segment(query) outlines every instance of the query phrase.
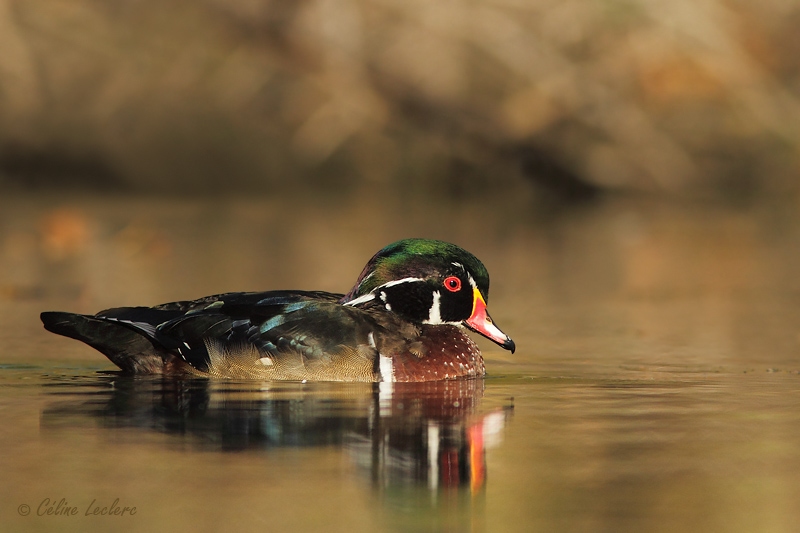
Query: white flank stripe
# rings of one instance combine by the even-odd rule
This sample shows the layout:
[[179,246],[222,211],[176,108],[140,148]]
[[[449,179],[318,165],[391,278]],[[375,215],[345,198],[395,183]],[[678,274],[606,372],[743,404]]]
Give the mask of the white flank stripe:
[[391,358],[386,356],[382,354],[379,354],[379,367],[382,381],[392,383],[394,379],[393,363]]

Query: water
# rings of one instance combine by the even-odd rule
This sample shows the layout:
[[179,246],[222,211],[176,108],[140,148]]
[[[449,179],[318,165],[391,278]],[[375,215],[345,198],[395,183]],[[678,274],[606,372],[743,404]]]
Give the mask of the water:
[[[0,516],[4,531],[172,530],[309,531],[651,531],[790,532],[800,523],[800,313],[800,227],[793,209],[731,210],[619,201],[545,218],[531,211],[523,197],[504,203],[379,202],[371,196],[342,202],[247,199],[217,201],[79,197],[53,198],[19,196],[0,199],[0,341],[0,450]],[[484,380],[384,388],[370,384],[267,383],[136,378],[119,375],[103,356],[76,342],[44,332],[37,313],[50,309],[89,312],[116,305],[151,304],[227,291],[290,288],[347,291],[370,254],[394,239],[417,235],[453,240],[482,258],[492,277],[489,311],[519,347],[513,355],[480,340],[490,375]]]

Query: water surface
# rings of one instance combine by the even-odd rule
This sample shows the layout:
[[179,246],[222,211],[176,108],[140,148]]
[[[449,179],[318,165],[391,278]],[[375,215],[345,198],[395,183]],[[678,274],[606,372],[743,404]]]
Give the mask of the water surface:
[[[384,204],[366,199],[296,203],[263,199],[208,201],[98,197],[44,198],[21,196],[0,199],[0,336],[1,496],[4,531],[152,530],[333,531],[659,531],[790,532],[800,521],[800,318],[800,231],[792,209],[755,209],[747,212],[628,202],[610,202],[546,219],[526,208],[523,198],[502,206],[476,202]],[[419,386],[172,380],[121,376],[97,351],[42,330],[37,313],[51,309],[90,312],[117,305],[147,305],[234,290],[305,289],[348,291],[369,256],[390,241],[410,235],[454,240],[483,259],[492,277],[491,315],[519,346],[514,355],[482,340],[488,378]],[[126,515],[93,515],[94,510],[127,508]]]

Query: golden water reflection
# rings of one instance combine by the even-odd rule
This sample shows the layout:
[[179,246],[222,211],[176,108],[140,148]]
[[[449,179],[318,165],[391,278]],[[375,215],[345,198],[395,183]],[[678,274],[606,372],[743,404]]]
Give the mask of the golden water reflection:
[[51,380],[43,384],[48,402],[41,415],[42,429],[47,432],[81,427],[88,418],[107,430],[132,428],[163,433],[171,436],[166,445],[213,452],[227,452],[284,448],[308,448],[332,446],[344,451],[376,488],[386,490],[394,486],[421,486],[432,490],[462,488],[475,492],[482,490],[486,479],[485,449],[499,444],[512,404],[485,413],[479,409],[485,381],[475,379],[427,383],[391,384],[271,383],[140,377],[105,373],[68,380]]
[[[12,532],[52,526],[16,515],[16,505],[65,496],[83,505],[104,494],[143,509],[127,530],[173,529],[263,531],[658,531],[793,532],[800,519],[800,276],[800,219],[793,204],[738,209],[619,199],[545,216],[523,198],[504,198],[502,202],[450,202],[437,198],[390,198],[376,194],[338,200],[304,197],[192,199],[117,197],[0,197],[0,455],[0,501],[11,502],[0,517]],[[348,291],[367,259],[388,242],[413,235],[454,241],[481,258],[491,275],[490,312],[519,347],[514,355],[477,338],[486,359],[487,379],[406,396],[368,385],[140,381],[96,372],[114,370],[102,355],[80,343],[44,332],[37,315],[47,309],[89,313],[118,305],[150,305],[228,291],[286,289]],[[60,522],[64,531],[87,531],[102,523]]]

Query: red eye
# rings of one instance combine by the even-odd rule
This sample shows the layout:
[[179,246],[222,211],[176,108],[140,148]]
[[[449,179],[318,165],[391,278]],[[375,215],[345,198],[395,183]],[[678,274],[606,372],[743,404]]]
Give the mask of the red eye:
[[444,281],[444,285],[446,289],[452,292],[458,292],[461,288],[461,281],[458,277],[454,276],[448,276]]

